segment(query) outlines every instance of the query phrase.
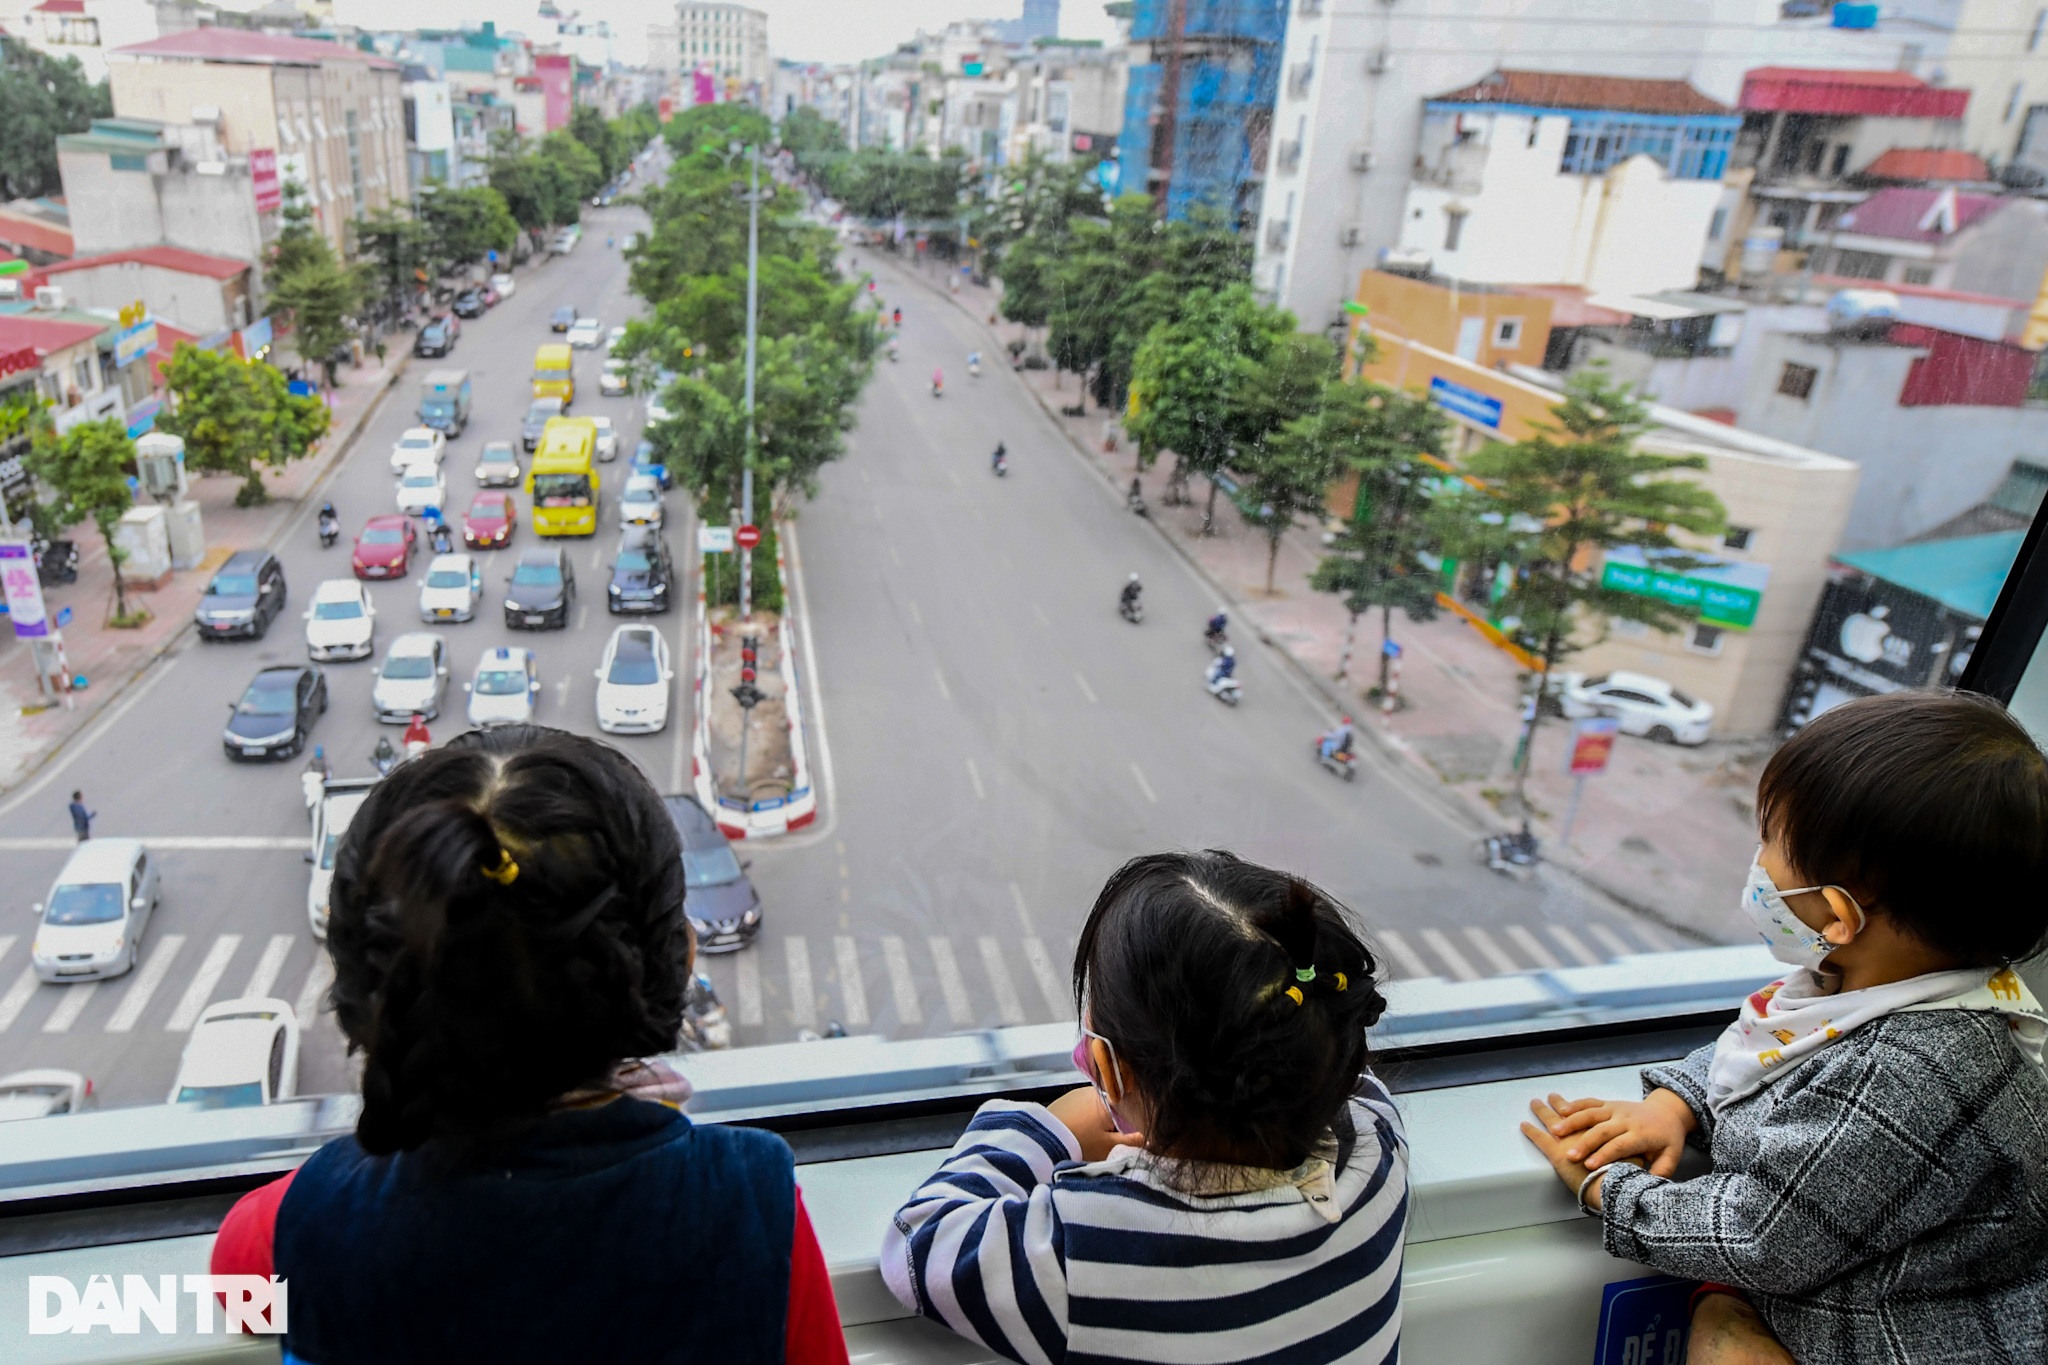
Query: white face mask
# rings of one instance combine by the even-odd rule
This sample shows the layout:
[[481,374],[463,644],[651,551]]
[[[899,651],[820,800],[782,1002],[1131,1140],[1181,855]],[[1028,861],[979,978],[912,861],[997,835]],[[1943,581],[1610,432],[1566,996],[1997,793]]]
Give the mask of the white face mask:
[[[1741,909],[1754,925],[1774,958],[1790,966],[1818,971],[1827,957],[1843,945],[1833,943],[1799,919],[1783,899],[1788,895],[1838,888],[1810,887],[1779,890],[1761,864],[1761,846],[1750,867],[1741,898]],[[1856,932],[1860,933],[1864,923],[1863,912],[1852,896],[1843,891],[1857,911]]]

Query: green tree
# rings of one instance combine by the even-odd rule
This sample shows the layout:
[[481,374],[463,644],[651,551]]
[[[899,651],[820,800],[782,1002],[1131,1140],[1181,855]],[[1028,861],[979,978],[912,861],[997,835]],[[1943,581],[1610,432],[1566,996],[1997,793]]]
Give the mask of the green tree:
[[631,152],[622,143],[620,134],[594,105],[578,105],[573,108],[567,131],[571,137],[586,147],[597,159],[604,183],[609,182],[631,157]]
[[[1512,581],[1496,607],[1532,645],[1541,666],[1540,689],[1562,660],[1604,638],[1608,621],[1630,620],[1670,633],[1693,615],[1665,601],[1606,588],[1602,581],[1605,552],[1626,546],[1671,558],[1671,568],[1693,566],[1672,534],[1673,528],[1703,536],[1721,529],[1726,511],[1711,491],[1675,473],[1706,468],[1705,457],[1664,455],[1641,451],[1635,442],[1650,426],[1649,410],[1629,388],[1595,365],[1572,375],[1552,413],[1556,419],[1522,441],[1489,445],[1465,460],[1462,471],[1481,487],[1457,486],[1438,499],[1445,546],[1454,555],[1497,559],[1512,568]],[[1537,706],[1517,766],[1515,798],[1523,806],[1529,758],[1543,707]]]
[[688,158],[707,150],[723,153],[733,144],[767,146],[773,134],[773,127],[766,115],[750,105],[739,103],[715,103],[693,106],[677,114],[663,129],[663,137],[678,159]]
[[1239,502],[1247,521],[1260,528],[1268,543],[1266,593],[1272,596],[1278,551],[1285,534],[1303,514],[1313,516],[1323,511],[1328,490],[1343,468],[1342,454],[1319,437],[1305,417],[1253,445],[1240,456],[1236,467],[1242,478]]
[[364,291],[361,271],[338,261],[327,238],[314,227],[311,209],[296,181],[286,182],[280,230],[270,247],[266,264],[270,296],[265,314],[292,331],[296,350],[303,359],[322,365],[329,387],[338,383],[333,354],[353,336],[353,318],[363,303]]
[[424,272],[426,260],[426,230],[404,210],[389,205],[356,222],[356,245],[364,266],[366,291],[395,309],[403,308],[403,301],[412,295],[418,282],[417,272]]
[[[723,273],[683,276],[671,294],[656,304],[652,321],[629,324],[629,334],[615,351],[630,359],[645,354],[673,370],[691,369],[699,358],[730,358],[742,354],[746,321],[746,270],[737,264]],[[857,307],[858,285],[827,280],[810,261],[765,254],[758,264],[757,334],[766,337],[795,335],[818,327],[832,340],[863,356],[872,348],[872,315]]]
[[[666,182],[645,191],[640,198],[652,218],[652,229],[633,254],[630,281],[635,293],[657,303],[677,293],[689,277],[719,275],[744,268],[747,257],[749,167],[745,156],[735,156],[722,146],[693,153],[672,165]],[[760,180],[764,194],[759,223],[759,254],[763,261],[776,257],[808,262],[822,277],[836,278],[832,233],[795,217],[796,204],[783,208],[794,196],[775,196],[772,179],[764,172]]]
[[157,419],[159,427],[186,440],[188,464],[195,469],[233,473],[245,480],[235,499],[238,506],[261,505],[269,496],[262,477],[263,468],[279,468],[306,455],[327,429],[331,415],[320,398],[290,394],[283,374],[270,364],[180,344],[163,370],[174,405]]
[[425,263],[430,275],[439,277],[481,262],[492,251],[510,252],[519,228],[502,193],[488,185],[459,189],[432,187],[421,195],[416,215],[422,232]]
[[112,418],[78,423],[59,436],[45,421],[22,459],[28,472],[57,493],[47,513],[52,524],[66,528],[90,517],[103,537],[113,569],[116,594],[116,624],[131,623],[121,566],[128,555],[115,543],[118,523],[134,501],[127,481],[135,459],[134,445],[121,422]]
[[108,83],[89,83],[75,57],[58,61],[11,37],[0,36],[0,199],[29,198],[62,193],[55,141],[60,135],[85,131],[93,118],[113,115]]
[[[1434,543],[1429,512],[1432,487],[1440,478],[1450,420],[1429,399],[1367,382],[1332,382],[1314,411],[1303,415],[1283,428],[1282,439],[1316,441],[1326,446],[1359,481],[1351,517],[1310,579],[1314,589],[1341,595],[1351,619],[1337,678],[1344,679],[1359,616],[1375,607],[1380,608],[1383,639],[1392,641],[1392,613],[1397,607],[1413,622],[1427,622],[1437,614],[1438,578],[1429,566]],[[1389,655],[1380,651],[1378,694],[1384,696],[1388,688]]]
[[829,166],[848,153],[848,138],[843,127],[811,106],[798,106],[782,120],[777,132],[779,144],[791,153],[799,170],[815,179],[820,178]]

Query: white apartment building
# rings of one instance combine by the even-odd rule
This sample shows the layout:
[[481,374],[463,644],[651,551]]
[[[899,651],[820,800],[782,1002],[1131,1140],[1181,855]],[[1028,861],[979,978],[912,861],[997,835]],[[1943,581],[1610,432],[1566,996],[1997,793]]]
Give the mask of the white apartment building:
[[683,72],[706,71],[721,79],[729,93],[766,92],[773,72],[767,36],[767,15],[762,11],[731,3],[702,3],[695,0],[685,0],[676,7],[680,68]]
[[1014,112],[1004,155],[1008,162],[1020,161],[1033,150],[1051,162],[1062,163],[1078,158],[1091,161],[1113,154],[1122,125],[1128,74],[1128,48],[1077,42],[1039,42],[1029,57],[1021,59],[1013,69]]

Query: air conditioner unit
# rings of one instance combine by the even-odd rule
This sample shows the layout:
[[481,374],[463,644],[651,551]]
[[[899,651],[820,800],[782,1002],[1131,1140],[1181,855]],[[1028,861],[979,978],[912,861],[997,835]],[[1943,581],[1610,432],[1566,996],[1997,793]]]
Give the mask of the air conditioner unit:
[[1363,230],[1360,224],[1343,224],[1338,231],[1338,240],[1340,245],[1346,247],[1356,247],[1363,238]]
[[60,286],[43,285],[36,288],[34,296],[35,307],[40,310],[51,311],[61,310],[64,306],[64,294]]
[[1387,48],[1380,47],[1369,50],[1365,59],[1365,71],[1369,74],[1384,74],[1391,66],[1391,57]]
[[1365,148],[1357,148],[1350,153],[1349,162],[1351,169],[1357,172],[1368,172],[1374,169],[1376,162],[1376,154],[1373,150]]

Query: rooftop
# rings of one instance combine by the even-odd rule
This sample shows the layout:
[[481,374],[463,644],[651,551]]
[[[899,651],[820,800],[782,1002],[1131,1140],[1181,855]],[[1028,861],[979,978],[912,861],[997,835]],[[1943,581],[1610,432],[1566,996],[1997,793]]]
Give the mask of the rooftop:
[[1991,179],[1990,169],[1982,158],[1973,153],[1957,150],[1926,148],[1893,148],[1880,155],[1861,173],[1869,178],[1906,181],[1940,181],[1983,182]]
[[44,267],[38,273],[50,275],[125,263],[132,263],[224,280],[233,278],[249,270],[249,262],[166,245],[157,245],[77,258]]
[[2002,199],[1995,195],[1960,193],[1953,188],[1931,189],[1894,186],[1882,189],[1860,204],[1842,214],[1835,224],[1840,231],[1857,235],[1923,243],[1939,243],[1998,209]]
[[1836,556],[1839,562],[1932,599],[1956,611],[1981,619],[1987,619],[2027,533],[2024,529],[2005,532],[1918,543]]
[[268,65],[317,65],[328,62],[353,61],[384,69],[396,69],[396,63],[351,46],[261,32],[210,26],[162,36],[145,42],[114,49],[110,55],[131,59],[146,58]]
[[69,257],[73,251],[73,239],[68,230],[11,210],[0,210],[0,242],[10,246],[45,252],[59,257]]
[[1624,112],[1669,116],[1728,115],[1736,111],[1709,97],[1682,80],[1662,80],[1498,69],[1476,83],[1433,98],[1430,103],[1495,105]]
[[1763,67],[1746,73],[1739,103],[1744,112],[1781,112],[1842,116],[1911,117],[1962,119],[1968,107],[1968,89],[1937,87],[1910,73],[1894,70],[1845,70]]
[[94,339],[108,330],[108,324],[67,321],[21,314],[0,315],[0,352],[9,352],[32,347],[42,357]]

